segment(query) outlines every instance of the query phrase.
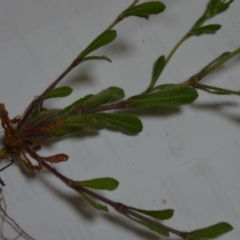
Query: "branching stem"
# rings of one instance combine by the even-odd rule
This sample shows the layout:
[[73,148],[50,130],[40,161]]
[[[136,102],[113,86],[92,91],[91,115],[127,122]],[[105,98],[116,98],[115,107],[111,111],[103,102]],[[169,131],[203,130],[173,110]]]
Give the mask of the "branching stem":
[[[81,63],[82,59],[80,54],[68,67],[55,81],[51,84],[50,85],[42,94],[32,101],[26,110],[20,122],[17,127],[18,131],[21,128],[30,115],[34,109],[42,103],[46,94],[55,88],[58,83],[70,72],[77,66]],[[120,22],[123,18],[120,14],[109,26],[106,30],[109,30],[113,28],[116,24]],[[139,0],[134,0],[132,4],[130,4],[128,8],[126,10],[134,6],[138,3]]]
[[[110,30],[114,27],[121,21],[123,20],[123,17],[121,13],[120,15],[118,15],[116,19],[106,28],[106,30]],[[130,6],[126,8],[126,10],[136,5],[139,1],[140,0],[134,0],[132,4],[128,5]]]
[[171,51],[167,58],[166,57],[165,66],[166,66],[174,54],[183,42],[186,41],[189,36],[188,34],[187,34],[183,36],[180,40],[174,47]]
[[183,239],[187,239],[190,233],[186,232],[182,232],[166,226],[149,218],[142,215],[134,211],[128,206],[124,204],[117,202],[115,202],[103,196],[84,187],[80,186],[74,186],[74,181],[66,177],[60,173],[44,161],[43,162],[43,166],[62,181],[69,187],[75,190],[75,191],[84,193],[110,206],[115,209],[115,210],[121,214],[131,216],[135,218],[155,226],[163,230],[167,231],[176,235],[182,238]]

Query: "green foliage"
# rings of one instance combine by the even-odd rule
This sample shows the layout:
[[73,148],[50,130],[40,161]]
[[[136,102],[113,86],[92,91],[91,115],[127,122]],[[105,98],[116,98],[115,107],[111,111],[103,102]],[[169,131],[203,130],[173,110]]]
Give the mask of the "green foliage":
[[89,45],[79,56],[79,57],[77,58],[82,59],[87,55],[97,49],[103,46],[108,44],[114,40],[116,38],[117,34],[115,30],[107,30],[102,33],[93,41]]
[[86,95],[85,97],[79,99],[63,109],[59,111],[58,112],[56,115],[56,116],[60,116],[68,114],[75,110],[75,109],[91,99],[94,95],[92,94],[88,94],[90,95]]
[[230,4],[235,0],[210,0],[209,4],[208,5],[206,13],[206,17],[210,18],[218,14],[224,12],[222,11],[226,11],[229,8]]
[[101,130],[106,127],[106,123],[104,119],[98,116],[100,115],[97,114],[77,114],[79,115],[67,116],[64,119],[64,127],[66,127],[69,129],[79,130],[96,131]]
[[208,25],[201,27],[192,29],[189,34],[192,35],[201,36],[199,35],[206,34],[212,34],[217,33],[215,32],[221,28],[221,25],[217,24],[210,24],[212,25]]
[[89,197],[85,194],[83,192],[79,191],[79,194],[91,205],[96,209],[102,211],[108,212],[108,210],[107,206],[100,204],[94,201]]
[[[187,39],[192,36],[199,36],[205,34],[215,34],[221,27],[221,25],[215,24],[203,25],[207,20],[224,11],[228,8],[233,1],[217,0],[210,0],[205,12],[196,22],[187,34],[177,43],[166,59],[164,55],[158,57],[153,66],[151,81],[148,88],[144,93],[131,97],[126,100],[122,100],[125,96],[123,89],[116,87],[110,87],[96,94],[91,94],[79,99],[63,109],[58,111],[53,112],[51,116],[61,118],[63,125],[56,129],[53,135],[59,137],[69,133],[73,133],[81,130],[96,131],[106,128],[112,128],[127,134],[136,134],[142,131],[142,123],[138,117],[129,114],[113,113],[107,113],[103,111],[118,109],[144,108],[157,107],[176,107],[194,102],[198,96],[196,89],[201,89],[208,92],[216,94],[233,94],[240,95],[240,92],[233,91],[201,84],[199,82],[204,76],[208,74],[231,58],[240,53],[240,48],[232,52],[225,52],[211,62],[196,74],[190,77],[188,81],[178,84],[163,84],[155,86],[162,72],[172,56],[180,45]],[[95,208],[104,211],[108,211],[107,206],[102,205],[92,200],[91,196],[110,205],[122,214],[141,225],[159,234],[168,237],[171,232],[187,240],[211,239],[217,237],[234,229],[230,224],[223,222],[214,225],[203,229],[199,229],[191,232],[181,232],[162,225],[153,219],[166,220],[172,218],[174,213],[174,209],[158,210],[146,210],[122,205],[123,210],[116,208],[119,204],[100,196],[96,193],[88,195],[90,189],[105,190],[111,191],[116,189],[119,184],[117,180],[107,177],[81,181],[73,181],[73,189],[78,189],[83,198]],[[159,13],[165,11],[165,5],[160,2],[148,2],[136,5],[138,1],[136,0],[109,26],[109,28],[97,37],[78,57],[79,62],[94,60],[105,60],[111,62],[109,58],[105,56],[86,56],[91,52],[113,41],[116,37],[116,31],[111,30],[119,21],[130,16],[142,17],[148,19],[150,15]],[[52,90],[44,97],[46,98],[69,96],[72,90],[64,87]],[[38,112],[36,114],[43,119],[45,110]]]
[[126,114],[115,114],[99,113],[98,115],[101,117],[105,119],[107,126],[123,132],[123,133],[131,135],[137,134],[142,131],[142,127],[143,128],[141,120],[137,117],[132,115]]
[[79,99],[70,105],[63,109],[58,112],[57,116],[60,116],[68,114],[76,110],[76,114],[77,113],[81,112],[82,109],[85,109],[98,106],[101,105],[115,102],[120,100],[125,97],[125,95],[124,91],[120,88],[116,87],[110,87],[106,89],[97,94],[93,95],[93,94],[86,95],[85,97]]
[[83,103],[83,107],[86,109],[102,105],[115,102],[120,100],[125,97],[125,93],[124,93],[123,89],[116,87],[110,87],[105,90],[104,90],[93,96]]
[[86,114],[70,115],[66,115],[63,119],[64,123],[62,128],[56,130],[53,134],[54,137],[62,137],[63,135],[82,130],[92,131],[96,131],[101,130],[104,128],[110,127],[127,134],[131,135],[136,134],[142,131],[142,124],[139,118],[135,116],[127,114],[118,114],[98,113],[93,114]]
[[159,91],[170,89],[168,88],[174,89],[176,86],[176,88],[180,87],[176,84],[163,84],[159,85],[153,88],[153,91],[158,91],[161,90]]
[[71,88],[67,86],[61,86],[63,87],[59,87],[54,89],[47,93],[44,97],[44,99],[55,98],[60,97],[64,97],[69,96],[72,92],[73,91],[72,88]]
[[202,27],[202,26],[208,19],[212,18],[216,15],[228,9],[233,0],[228,0],[230,1],[224,0],[210,0],[207,6],[206,10],[203,15],[199,18],[193,26],[189,33],[189,35],[197,35],[197,36],[208,33],[214,33],[221,28],[221,25],[217,24],[213,24],[205,26]]
[[78,181],[74,182],[74,186],[80,186],[84,187],[89,188],[100,190],[106,190],[110,191],[114,190],[118,187],[119,183],[118,181],[112,178],[106,177],[104,178],[100,178],[88,180],[82,181]]
[[215,64],[222,60],[223,59],[230,54],[232,53],[230,52],[225,52],[223,53],[219,56],[204,67],[199,73],[203,73]]
[[196,90],[190,87],[181,87],[177,88],[173,88],[173,89],[169,88],[165,90],[147,94],[135,96],[129,99],[131,102],[129,106],[134,108],[149,107],[158,107],[162,106],[169,107],[175,107],[191,103],[197,99],[198,95],[198,94]]
[[[213,34],[222,27],[218,24],[203,25],[207,20],[224,11],[229,7],[233,0],[210,0],[206,10],[190,30],[176,45],[165,60],[165,55],[160,55],[153,65],[152,77],[148,88],[144,93],[131,97],[126,100],[122,100],[125,96],[123,89],[112,86],[96,94],[90,94],[83,97],[61,110],[46,109],[42,107],[42,103],[45,99],[69,96],[73,90],[69,87],[61,87],[51,90],[51,84],[48,92],[39,98],[37,104],[30,104],[28,117],[25,117],[25,125],[23,130],[19,136],[27,132],[23,148],[25,152],[26,146],[33,151],[33,146],[27,146],[27,141],[30,136],[34,135],[34,130],[41,137],[41,131],[47,135],[44,131],[45,126],[47,132],[55,131],[51,136],[60,137],[83,130],[90,131],[97,131],[106,128],[111,128],[129,135],[137,134],[142,131],[143,126],[141,120],[136,116],[128,114],[116,113],[107,113],[104,111],[137,108],[164,107],[177,107],[194,102],[198,98],[198,93],[196,89],[201,89],[210,93],[217,94],[231,94],[240,95],[240,91],[234,91],[202,84],[198,83],[202,78],[236,55],[240,54],[240,48],[232,52],[225,52],[204,67],[201,71],[189,78],[188,81],[178,84],[163,84],[156,86],[155,85],[167,63],[180,45],[188,38],[193,35],[198,36],[205,34]],[[90,204],[95,208],[102,211],[108,211],[107,206],[95,202],[92,197],[111,206],[127,217],[141,225],[159,234],[167,237],[172,233],[189,240],[210,239],[215,238],[232,230],[233,228],[230,224],[223,222],[201,229],[190,232],[181,232],[161,224],[152,219],[165,220],[172,218],[174,213],[174,209],[158,210],[148,210],[140,209],[116,203],[89,189],[106,190],[111,191],[116,189],[120,183],[116,180],[108,177],[81,181],[72,181],[62,175],[54,169],[52,172],[69,186],[75,190]],[[75,60],[73,66],[74,67],[81,62],[92,60],[104,60],[112,62],[107,56],[87,56],[88,54],[101,47],[110,43],[116,38],[117,34],[112,28],[124,18],[131,16],[142,17],[148,19],[150,15],[160,13],[165,10],[165,5],[160,2],[148,2],[136,5],[138,1],[135,0],[110,26],[93,41],[87,47]],[[49,160],[52,162],[66,159],[66,154],[58,154],[52,156],[43,158],[45,164]],[[34,142],[34,137],[29,140],[31,145],[38,145],[38,141]],[[6,154],[7,146],[5,141],[5,148],[0,151],[1,155]],[[1,104],[2,113],[6,114],[4,111],[3,104]],[[36,154],[36,160],[38,161],[40,156]],[[35,156],[32,152],[28,153],[31,156]],[[21,149],[18,145],[15,150]],[[1,124],[5,127],[7,124]],[[17,127],[21,127],[21,123]],[[118,208],[119,204],[122,208]],[[57,82],[61,80],[60,77]]]
[[191,232],[189,236],[189,240],[196,240],[200,238],[211,239],[215,238],[232,230],[233,230],[233,227],[229,224],[225,222],[221,222],[206,228],[201,229]]
[[157,81],[163,70],[165,66],[165,56],[163,55],[159,57],[154,64],[153,68],[152,77],[150,85],[148,89],[152,89]]
[[143,214],[151,217],[157,219],[162,220],[166,220],[172,218],[173,214],[174,214],[174,210],[173,209],[159,210],[147,210],[139,209],[131,207],[129,208],[135,211],[139,212]]
[[218,57],[205,66],[199,73],[195,74],[194,78],[201,78],[207,75],[224,64],[226,62],[235,56],[238,56],[236,55],[240,54],[240,48],[238,48],[232,52],[225,52],[223,53]]
[[128,16],[133,16],[142,17],[148,19],[149,17],[149,15],[156,14],[158,14],[164,11],[165,9],[165,5],[162,3],[157,1],[155,2],[148,2],[137,5],[127,9],[128,10],[123,11],[123,13],[121,14],[123,18],[130,17]]
[[202,84],[199,83],[197,87],[198,88],[207,92],[212,93],[210,94],[224,95],[233,94],[231,95],[236,95],[240,96],[240,91],[237,91],[226,89],[221,88],[208,85]]
[[167,237],[171,236],[169,234],[169,232],[162,228],[158,227],[155,225],[150,223],[135,219],[136,218],[131,217],[128,215],[129,218],[139,224],[147,228],[152,231],[157,233],[163,236]]

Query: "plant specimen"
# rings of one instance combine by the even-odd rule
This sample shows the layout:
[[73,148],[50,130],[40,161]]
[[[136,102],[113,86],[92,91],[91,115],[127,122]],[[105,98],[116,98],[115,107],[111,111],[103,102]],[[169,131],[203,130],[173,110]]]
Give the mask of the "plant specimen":
[[[82,181],[69,179],[51,165],[69,160],[65,153],[59,153],[49,156],[42,156],[39,152],[45,139],[50,138],[61,138],[76,134],[82,131],[98,131],[108,127],[125,134],[134,135],[142,131],[142,121],[135,115],[125,110],[158,107],[177,107],[194,102],[198,96],[198,89],[214,94],[224,95],[229,94],[240,95],[238,91],[202,84],[201,80],[209,74],[240,53],[240,48],[230,52],[225,52],[212,61],[187,80],[179,84],[156,84],[162,72],[176,51],[182,43],[193,36],[216,33],[222,26],[218,24],[205,24],[208,20],[228,9],[233,0],[226,1],[222,0],[210,0],[203,14],[176,45],[167,57],[160,55],[154,64],[151,81],[147,88],[142,93],[126,98],[123,89],[113,86],[107,88],[96,94],[90,94],[78,99],[71,104],[61,109],[49,109],[44,106],[45,101],[54,98],[67,97],[72,93],[72,89],[68,86],[57,87],[58,83],[69,73],[80,64],[92,60],[99,60],[112,61],[106,56],[96,56],[90,54],[97,49],[111,43],[118,36],[113,28],[121,21],[131,16],[139,17],[148,19],[150,15],[162,13],[165,9],[164,4],[158,1],[152,2],[140,3],[136,0],[118,16],[109,27],[98,36],[84,49],[61,75],[41,94],[34,99],[26,109],[23,115],[10,119],[4,104],[0,104],[0,114],[1,122],[4,132],[3,143],[4,147],[0,151],[0,158],[11,157],[11,163],[18,160],[27,170],[37,172],[45,168],[70,188],[74,190],[96,209],[108,212],[107,204],[127,218],[161,235],[168,237],[174,234],[185,240],[210,239],[217,237],[233,229],[229,223],[221,222],[203,229],[198,229],[190,232],[178,230],[167,226],[158,221],[173,218],[174,209],[158,210],[147,210],[129,206],[125,204],[113,201],[93,190],[115,190],[118,186],[118,181],[109,177],[100,178]],[[2,206],[1,211],[5,217],[11,219]],[[26,238],[31,238],[24,232]]]

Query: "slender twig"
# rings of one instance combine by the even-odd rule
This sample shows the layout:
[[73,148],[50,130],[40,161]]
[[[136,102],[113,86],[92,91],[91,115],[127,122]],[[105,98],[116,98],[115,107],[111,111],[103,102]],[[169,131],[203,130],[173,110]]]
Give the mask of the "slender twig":
[[42,103],[43,100],[45,95],[50,91],[55,88],[55,87],[70,71],[78,65],[79,65],[80,61],[77,57],[64,72],[47,88],[46,89],[42,94],[32,101],[26,110],[22,118],[17,127],[18,131],[20,129],[27,119],[32,112],[38,105]]
[[66,177],[60,173],[59,172],[44,161],[43,162],[43,166],[62,181],[69,187],[75,190],[75,191],[84,193],[112,207],[118,212],[124,215],[128,215],[132,216],[137,219],[141,220],[145,222],[155,226],[159,228],[172,233],[182,238],[183,239],[187,239],[188,235],[189,237],[189,232],[182,232],[166,226],[149,218],[142,215],[130,209],[130,207],[124,204],[117,202],[115,202],[103,196],[84,187],[80,186],[75,186],[74,183],[76,182]]
[[10,166],[14,163],[14,159],[12,155],[11,157],[11,162],[2,168],[1,167],[0,172],[4,170]]
[[[114,26],[115,28],[116,23],[117,24],[125,18],[122,16],[122,14],[121,14],[119,15],[118,15],[116,19],[105,29],[107,30],[111,30]],[[139,1],[140,0],[134,0],[132,4],[128,5],[130,6],[126,8],[126,10],[136,5]]]
[[165,63],[165,67],[166,66],[174,54],[183,42],[186,41],[189,36],[187,33],[186,35],[184,35],[174,47],[171,51],[166,59]]

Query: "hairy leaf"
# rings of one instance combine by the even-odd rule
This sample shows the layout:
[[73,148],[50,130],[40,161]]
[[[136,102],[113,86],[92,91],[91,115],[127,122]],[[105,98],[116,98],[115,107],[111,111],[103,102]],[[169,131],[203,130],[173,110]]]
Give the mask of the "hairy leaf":
[[153,88],[153,91],[157,91],[158,90],[159,91],[160,89],[160,91],[169,89],[170,88],[178,87],[178,85],[176,84],[163,84],[159,85]]
[[92,200],[92,199],[82,192],[79,191],[80,195],[91,205],[96,209],[99,210],[108,212],[108,210],[107,206],[100,204]]
[[110,87],[106,89],[95,95],[91,94],[79,99],[65,108],[59,111],[57,115],[58,116],[65,115],[73,111],[74,110],[76,110],[76,114],[78,111],[79,113],[81,112],[81,108],[84,109],[85,109],[98,106],[101,105],[118,101],[124,98],[125,94],[123,90],[123,89],[116,87]]
[[135,116],[130,115],[126,114],[116,114],[100,113],[96,113],[94,114],[82,114],[70,116],[66,116],[63,120],[64,120],[64,126],[69,128],[73,127],[75,131],[84,129],[90,131],[95,131],[100,130],[107,127],[111,127],[115,129],[123,132],[127,134],[136,134],[142,131],[142,124],[140,120],[140,119]]
[[210,18],[228,9],[230,5],[233,1],[234,0],[210,0],[209,4],[208,5],[207,14],[208,18]]
[[153,88],[164,68],[165,64],[165,56],[163,55],[159,57],[154,64],[153,69],[152,77],[151,82],[149,88],[149,89]]
[[136,211],[149,216],[156,219],[162,220],[166,220],[172,218],[173,214],[174,214],[174,210],[173,209],[159,210],[147,210],[139,209],[131,207],[132,210]]
[[59,110],[55,109],[51,109],[41,108],[37,109],[39,108],[36,109],[32,112],[30,117],[28,118],[32,120],[34,119],[39,121],[48,119],[49,120],[56,117],[56,113],[57,114]]
[[63,87],[59,87],[54,89],[47,93],[44,97],[44,99],[55,98],[60,97],[64,97],[69,96],[72,92],[73,91],[72,88],[71,88],[67,86],[61,86]]
[[79,115],[68,116],[64,117],[64,126],[70,130],[70,132],[74,131],[78,131],[83,129],[89,131],[96,131],[101,130],[106,127],[106,123],[105,119],[98,116],[96,115],[98,114],[77,114]]
[[106,190],[110,191],[114,190],[118,187],[119,183],[118,181],[112,178],[106,177],[104,178],[100,178],[88,180],[82,181],[78,181],[74,182],[74,186],[82,186],[88,188],[96,189],[101,190]]
[[233,227],[229,224],[225,222],[221,222],[219,223],[218,223],[209,227],[204,228],[202,229],[196,230],[190,233],[190,239],[194,239],[203,238],[211,239],[215,238],[232,230],[233,230]]
[[161,228],[149,223],[139,220],[136,219],[128,215],[127,216],[127,217],[136,222],[152,231],[153,231],[159,234],[164,236],[169,237],[169,232]]
[[136,134],[142,131],[142,127],[143,128],[141,120],[137,117],[132,115],[126,114],[115,114],[99,113],[100,117],[102,117],[105,119],[107,126],[123,132],[123,133],[130,134]]
[[91,52],[92,52],[97,49],[103,46],[108,44],[114,40],[116,38],[117,34],[115,30],[107,30],[102,33],[94,40],[89,45],[79,56],[80,59],[84,58],[87,55]]
[[60,138],[64,136],[64,135],[68,133],[66,130],[65,131],[63,127],[62,129],[58,129],[53,132],[51,136],[53,137]]
[[157,1],[155,2],[148,2],[140,4],[139,4],[128,9],[123,12],[122,15],[124,17],[134,16],[148,18],[150,14],[151,15],[154,14],[158,14],[164,11],[165,9],[165,5],[162,3]]
[[192,35],[199,36],[203,34],[213,34],[221,28],[221,25],[217,24],[210,24],[212,25],[208,25],[201,27],[192,29],[189,34]]
[[57,113],[57,116],[59,116],[67,114],[71,112],[78,107],[82,105],[94,96],[93,94],[88,94],[90,95],[86,95],[85,97],[79,99],[68,106],[61,110]]
[[166,106],[174,106],[172,107],[180,106],[186,104],[192,103],[198,96],[198,94],[196,90],[190,87],[179,87],[181,88],[176,88],[172,89],[170,88],[163,91],[155,92],[148,94],[141,95],[135,96],[130,98],[131,104],[128,106],[131,107],[136,108],[141,107],[145,107]]
[[93,96],[83,103],[84,108],[86,109],[110,103],[118,101],[122,99],[125,95],[123,89],[116,87],[110,87],[106,89]]
[[225,52],[223,53],[219,56],[204,67],[200,72],[201,74],[203,72],[215,64],[221,60],[225,57],[229,55],[230,54],[232,53],[230,52]]

